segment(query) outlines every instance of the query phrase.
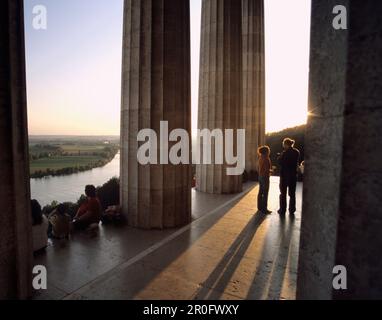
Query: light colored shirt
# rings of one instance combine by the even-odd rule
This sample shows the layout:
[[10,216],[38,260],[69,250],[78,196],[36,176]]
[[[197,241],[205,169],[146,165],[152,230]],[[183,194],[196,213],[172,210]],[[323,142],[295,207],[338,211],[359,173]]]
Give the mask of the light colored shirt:
[[52,226],[52,230],[53,236],[59,238],[63,238],[68,236],[70,232],[71,222],[71,217],[67,214],[60,215],[56,210],[50,214],[48,219]]

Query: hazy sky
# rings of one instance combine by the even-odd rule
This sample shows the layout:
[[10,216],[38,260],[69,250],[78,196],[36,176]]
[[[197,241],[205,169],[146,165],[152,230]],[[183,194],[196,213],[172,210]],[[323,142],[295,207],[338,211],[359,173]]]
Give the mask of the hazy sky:
[[[25,18],[27,65],[28,117],[30,134],[111,135],[119,134],[122,33],[123,0],[25,0]],[[267,130],[272,131],[306,122],[310,10],[310,0],[266,0],[266,57],[267,79]],[[193,130],[197,127],[198,74],[199,62],[201,11],[201,0],[191,0],[192,74],[192,94]],[[35,5],[45,5],[48,11],[48,30],[34,30],[32,23],[33,15],[32,10]]]
[[278,131],[288,127],[306,123],[307,117],[308,89],[309,57],[310,29],[310,20],[311,0],[265,0],[265,22],[266,56],[266,125],[267,131]]

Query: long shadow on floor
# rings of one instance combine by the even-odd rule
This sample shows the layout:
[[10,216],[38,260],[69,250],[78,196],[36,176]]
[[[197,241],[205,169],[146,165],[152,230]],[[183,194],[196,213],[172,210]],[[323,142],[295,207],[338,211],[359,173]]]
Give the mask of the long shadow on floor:
[[289,216],[289,223],[286,222],[285,216],[280,216],[278,247],[271,263],[265,258],[266,250],[264,250],[261,258],[260,259],[260,266],[257,268],[265,271],[261,273],[257,272],[254,278],[251,286],[248,292],[247,299],[250,300],[261,300],[265,299],[276,300],[280,299],[283,287],[288,261],[295,220],[294,216]]
[[[255,214],[238,236],[234,242],[213,271],[203,284],[199,291],[195,294],[195,299],[202,300],[207,299],[211,299],[213,294],[213,299],[220,299],[230,280],[235,272],[257,231],[266,218],[265,214],[259,213]],[[214,289],[213,293],[205,288]]]
[[[157,249],[146,257],[131,265],[124,266],[125,263],[120,264],[114,268],[94,279],[91,283],[85,284],[81,289],[72,291],[73,296],[68,298],[103,299],[106,297],[112,299],[133,299],[164,271],[187,250],[201,237],[232,209],[242,198],[233,202],[216,214],[212,215],[217,218],[211,219],[212,216],[206,219],[208,227],[199,230],[187,230],[169,243]],[[184,297],[180,296],[179,298],[189,298],[190,296]],[[171,295],[167,298],[174,298]],[[180,276],[179,280],[182,280]]]

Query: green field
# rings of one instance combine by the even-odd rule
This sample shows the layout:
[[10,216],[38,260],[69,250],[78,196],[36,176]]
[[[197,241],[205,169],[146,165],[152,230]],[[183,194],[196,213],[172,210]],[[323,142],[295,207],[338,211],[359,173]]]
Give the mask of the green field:
[[58,139],[54,140],[49,138],[43,139],[39,139],[33,138],[29,145],[30,167],[30,173],[32,178],[39,178],[52,175],[64,175],[89,170],[93,168],[103,166],[112,160],[115,156],[119,149],[118,141],[112,140],[95,140],[74,138]]
[[35,160],[30,163],[30,173],[33,174],[37,171],[46,171],[47,169],[56,170],[67,168],[77,167],[84,166],[93,165],[103,158],[99,156],[58,156],[56,157],[46,158]]
[[103,145],[73,145],[63,144],[65,145],[60,145],[60,148],[65,152],[71,153],[84,152],[99,152],[103,150],[105,146]]

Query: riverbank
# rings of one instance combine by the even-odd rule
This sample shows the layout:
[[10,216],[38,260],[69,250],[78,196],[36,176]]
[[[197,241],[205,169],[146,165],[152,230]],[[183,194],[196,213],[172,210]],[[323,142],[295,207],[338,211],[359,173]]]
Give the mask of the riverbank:
[[94,141],[73,140],[71,141],[46,141],[30,143],[30,174],[31,178],[38,179],[44,178],[50,176],[62,176],[74,174],[102,167],[111,162],[115,157],[119,150],[119,145],[115,142],[94,140]]
[[90,170],[69,175],[59,176],[50,176],[39,179],[30,179],[31,191],[31,195],[32,199],[37,199],[43,207],[44,206],[50,204],[54,201],[61,203],[66,202],[76,202],[84,192],[85,186],[89,184],[97,186],[101,186],[112,178],[115,177],[119,177],[120,169],[120,156],[118,152],[113,160],[104,166]]
[[[109,155],[106,159],[98,156],[75,156],[57,157],[46,159],[39,160],[32,164],[31,167],[30,177],[35,179],[39,179],[44,178],[50,176],[60,176],[69,175],[90,170],[104,166],[111,162],[117,153],[119,151],[117,150]],[[41,170],[40,167],[44,167],[46,169]]]

